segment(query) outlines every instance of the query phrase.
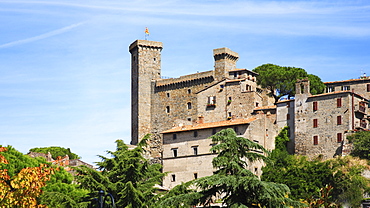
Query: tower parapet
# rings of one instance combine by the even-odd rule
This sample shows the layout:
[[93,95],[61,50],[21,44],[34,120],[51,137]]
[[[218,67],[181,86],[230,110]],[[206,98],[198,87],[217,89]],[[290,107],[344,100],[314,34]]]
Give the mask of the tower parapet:
[[215,62],[214,68],[215,68],[214,72],[214,76],[216,80],[221,80],[229,76],[228,73],[231,70],[236,69],[236,63],[239,58],[239,54],[233,51],[228,48],[224,47],[225,48],[221,48],[215,49],[213,50],[213,54]]

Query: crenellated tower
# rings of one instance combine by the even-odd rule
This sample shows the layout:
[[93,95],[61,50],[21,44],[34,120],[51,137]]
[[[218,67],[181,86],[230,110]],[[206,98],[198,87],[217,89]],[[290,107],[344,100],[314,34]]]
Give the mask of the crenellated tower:
[[219,81],[229,76],[229,71],[232,70],[236,69],[236,63],[239,58],[239,54],[233,51],[228,48],[224,47],[225,48],[221,48],[215,49],[213,50],[213,54],[215,62],[214,71],[214,75],[215,79]]
[[151,98],[153,91],[152,82],[161,78],[161,59],[162,43],[153,41],[143,40],[137,40],[130,45],[129,50],[131,54],[131,109],[131,117],[132,121],[131,130],[131,144],[136,144],[147,134],[151,133]]

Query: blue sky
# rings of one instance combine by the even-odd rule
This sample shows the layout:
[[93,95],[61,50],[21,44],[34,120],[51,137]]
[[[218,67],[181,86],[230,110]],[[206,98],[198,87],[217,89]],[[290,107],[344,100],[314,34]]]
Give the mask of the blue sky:
[[130,56],[127,46],[137,39],[144,39],[144,31],[147,26],[150,32],[149,40],[160,41],[165,45],[162,54],[162,75],[168,77],[178,77],[182,75],[213,69],[212,49],[227,47],[239,54],[238,68],[252,69],[266,63],[304,68],[307,72],[320,76],[324,82],[357,78],[363,73],[370,73],[370,2],[366,0],[310,1],[275,1],[209,0],[205,1],[177,0],[154,1],[148,0],[131,1],[117,0],[96,1],[68,0],[42,0],[36,1],[0,0],[0,144],[13,146],[21,152],[27,153],[30,148],[36,147],[59,146],[68,147],[88,162],[99,161],[96,155],[104,155],[106,150],[115,150],[115,139],[123,139],[126,143],[130,143]]

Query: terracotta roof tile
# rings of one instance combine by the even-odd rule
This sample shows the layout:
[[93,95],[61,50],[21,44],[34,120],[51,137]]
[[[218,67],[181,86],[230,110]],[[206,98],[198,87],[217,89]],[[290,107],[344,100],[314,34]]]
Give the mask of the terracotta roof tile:
[[363,78],[361,79],[354,79],[344,80],[338,81],[324,82],[324,84],[328,84],[341,83],[355,81],[364,81],[369,80],[370,82],[370,78]]
[[272,105],[274,106],[265,106],[257,107],[253,110],[259,110],[272,109],[276,109],[276,105]]
[[252,117],[254,118],[246,119],[234,119],[223,121],[207,123],[192,125],[180,126],[161,132],[162,134],[187,131],[195,130],[212,128],[219,127],[223,127],[236,125],[247,124],[257,119],[258,118]]

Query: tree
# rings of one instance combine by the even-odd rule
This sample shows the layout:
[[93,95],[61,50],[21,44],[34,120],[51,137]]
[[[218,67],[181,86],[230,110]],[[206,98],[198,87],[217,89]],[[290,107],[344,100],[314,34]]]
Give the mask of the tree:
[[103,161],[97,163],[99,171],[93,170],[86,167],[77,168],[78,174],[77,181],[86,189],[90,191],[91,196],[95,196],[98,190],[102,190],[111,194],[116,200],[117,207],[130,207],[134,208],[153,207],[159,195],[155,194],[156,190],[155,185],[161,183],[162,178],[164,175],[161,171],[161,164],[151,164],[143,156],[149,135],[147,135],[138,145],[136,148],[130,150],[127,145],[124,144],[122,140],[116,140],[117,146],[116,151],[106,151],[113,157],[111,158],[99,156]]
[[302,68],[289,67],[285,67],[272,64],[264,64],[253,69],[253,71],[258,73],[259,75],[257,79],[257,84],[264,88],[267,88],[270,92],[270,96],[274,97],[276,103],[282,96],[287,96],[291,97],[295,95],[295,84],[298,79],[308,78],[310,81],[310,89],[312,94],[319,94],[324,92],[325,88],[324,84],[319,77],[315,75],[309,74]]
[[[198,204],[208,206],[218,198],[229,207],[287,207],[291,206],[298,207],[303,205],[288,198],[289,189],[286,185],[263,181],[246,168],[249,162],[253,162],[259,160],[266,160],[266,157],[262,154],[255,152],[257,150],[261,151],[267,154],[267,151],[260,145],[242,137],[237,137],[236,133],[231,129],[225,129],[212,136],[212,141],[218,144],[211,148],[211,151],[215,151],[219,154],[212,161],[213,166],[217,169],[213,175],[201,178],[188,183],[188,187],[195,186],[192,192],[183,193],[173,197],[167,198],[162,202],[163,205],[173,207],[180,207],[185,204],[190,205],[194,205]],[[178,191],[177,186],[174,190]]]
[[38,204],[37,199],[42,193],[41,188],[46,185],[46,181],[50,180],[51,176],[53,173],[54,169],[44,164],[41,164],[37,167],[28,167],[22,168],[19,172],[15,171],[8,171],[9,169],[13,169],[12,166],[17,166],[17,164],[9,163],[7,156],[12,154],[5,154],[9,150],[14,152],[14,149],[9,146],[7,148],[3,147],[0,147],[0,190],[0,207],[18,207],[22,208],[35,207],[47,207],[44,205]]
[[39,147],[30,149],[29,152],[34,152],[48,154],[49,151],[54,159],[56,159],[58,156],[63,157],[67,155],[69,156],[69,159],[80,159],[80,157],[76,154],[71,152],[70,148],[59,147],[55,146],[50,146],[52,147]]
[[[14,191],[13,195],[18,197],[18,200],[26,200],[28,193],[34,193],[32,201],[36,200],[38,204],[42,204],[53,208],[76,207],[82,207],[85,205],[82,201],[87,194],[87,191],[80,188],[77,184],[73,183],[73,176],[62,167],[58,167],[47,162],[41,157],[33,158],[18,151],[9,145],[6,150],[1,153],[8,163],[8,164],[0,164],[0,171],[4,169],[9,177],[7,179],[9,187]],[[22,186],[18,186],[19,191],[12,186],[13,180],[21,177]],[[41,177],[43,173],[48,173],[44,171],[48,171],[53,174]],[[28,192],[27,182],[31,187]],[[21,194],[14,194],[16,193],[23,193]]]
[[286,149],[287,136],[285,127],[275,139],[276,145],[276,149],[272,151],[270,157],[271,163],[268,163],[263,169],[262,179],[268,181],[285,184],[291,189],[291,198],[298,200],[304,200],[313,207],[320,207],[324,206],[323,204],[334,206],[333,203],[337,204],[336,206],[347,203],[354,207],[359,207],[363,198],[363,194],[369,192],[369,181],[361,175],[362,171],[368,168],[366,161],[347,156],[345,157],[339,157],[324,161],[322,161],[318,158],[310,160],[307,157],[295,155],[289,155]]
[[370,132],[366,131],[360,131],[362,132],[358,132],[347,137],[350,142],[353,143],[353,148],[354,148],[351,153],[352,156],[358,157],[364,159],[370,160]]

